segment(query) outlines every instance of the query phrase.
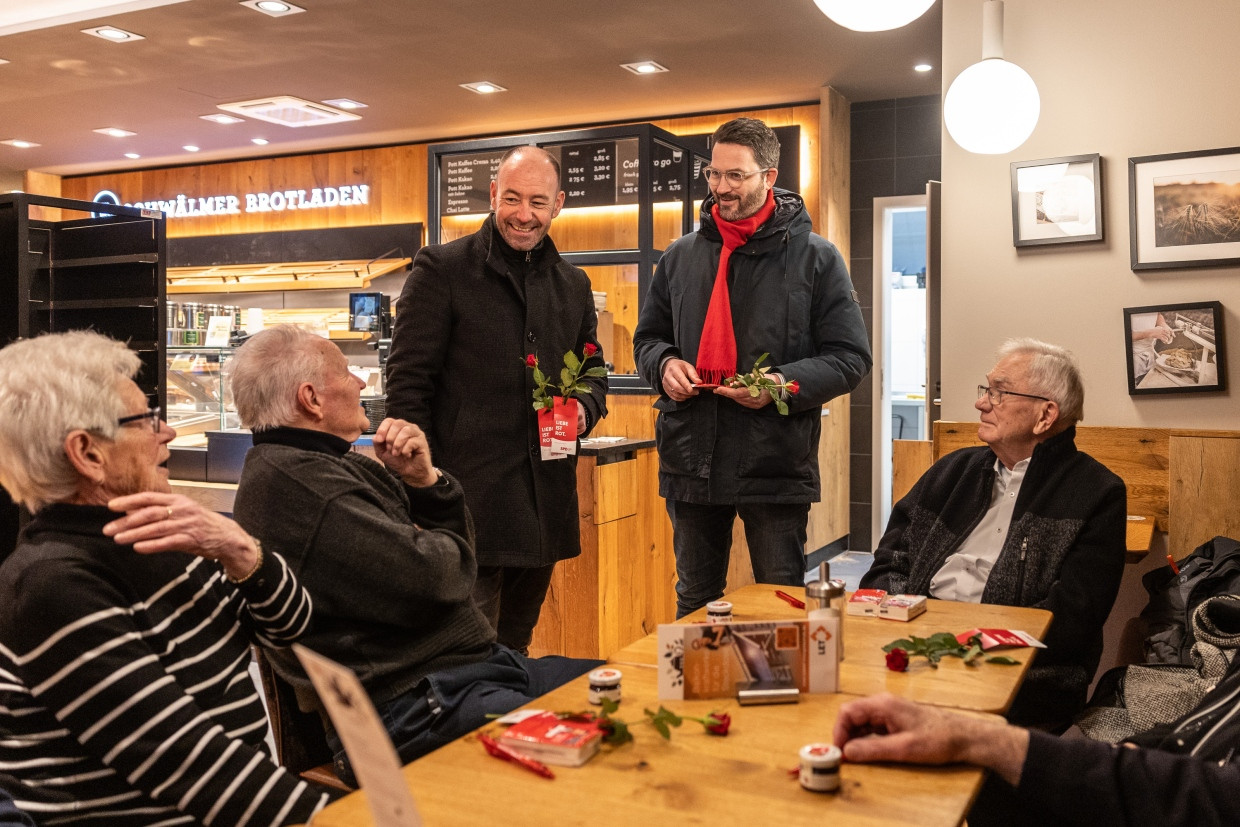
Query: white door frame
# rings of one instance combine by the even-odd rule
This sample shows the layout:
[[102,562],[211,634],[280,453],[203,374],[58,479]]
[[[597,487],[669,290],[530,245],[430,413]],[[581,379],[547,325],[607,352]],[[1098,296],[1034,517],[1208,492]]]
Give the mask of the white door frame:
[[927,196],[917,195],[883,197],[873,199],[873,312],[872,428],[871,546],[876,547],[882,535],[891,510],[892,462],[892,439],[890,371],[890,335],[889,266],[892,259],[892,231],[889,217],[892,212],[928,207]]

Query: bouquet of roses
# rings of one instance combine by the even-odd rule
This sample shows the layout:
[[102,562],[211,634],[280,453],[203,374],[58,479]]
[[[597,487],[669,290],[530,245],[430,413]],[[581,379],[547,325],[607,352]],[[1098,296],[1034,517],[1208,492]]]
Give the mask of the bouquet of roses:
[[600,377],[608,375],[606,367],[600,366],[584,369],[585,361],[599,352],[595,344],[587,342],[583,349],[583,359],[571,351],[564,354],[564,364],[559,374],[560,382],[554,385],[541,368],[537,356],[531,352],[524,358],[525,364],[532,369],[535,386],[532,396],[534,409],[537,413],[541,452],[543,460],[556,459],[576,453],[577,419],[577,394],[592,393],[591,387],[581,380],[586,377]]

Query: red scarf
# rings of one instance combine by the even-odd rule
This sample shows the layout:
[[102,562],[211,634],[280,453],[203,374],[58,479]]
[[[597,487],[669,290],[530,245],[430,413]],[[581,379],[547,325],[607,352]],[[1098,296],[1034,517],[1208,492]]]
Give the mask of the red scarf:
[[698,350],[696,370],[702,383],[718,384],[737,373],[737,354],[727,279],[729,261],[733,250],[745,244],[756,230],[773,214],[775,207],[773,190],[768,190],[767,198],[760,210],[753,216],[733,222],[726,221],[720,217],[717,203],[712,206],[711,212],[723,240],[718,267]]

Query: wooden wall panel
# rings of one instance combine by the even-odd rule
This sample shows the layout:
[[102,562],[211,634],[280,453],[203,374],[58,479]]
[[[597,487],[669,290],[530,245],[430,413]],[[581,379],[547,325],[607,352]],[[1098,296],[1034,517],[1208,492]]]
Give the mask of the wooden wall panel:
[[1182,558],[1199,545],[1218,535],[1240,538],[1240,512],[1235,503],[1235,492],[1240,491],[1240,432],[1218,432],[1214,435],[1172,433],[1170,448],[1170,472],[1169,513],[1170,517],[1169,550],[1176,559]]

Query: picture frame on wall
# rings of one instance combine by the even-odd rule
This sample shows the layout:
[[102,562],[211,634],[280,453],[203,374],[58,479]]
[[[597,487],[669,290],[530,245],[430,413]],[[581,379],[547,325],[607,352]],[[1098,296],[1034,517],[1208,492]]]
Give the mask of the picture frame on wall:
[[1013,244],[1017,247],[1049,245],[1104,240],[1102,201],[1102,165],[1100,155],[1096,153],[1039,160],[1012,162],[1011,177],[1013,223]]
[[1130,242],[1132,270],[1228,266],[1240,264],[1240,147],[1226,148],[1129,158]]
[[1225,391],[1227,382],[1222,305],[1217,301],[1156,305],[1123,309],[1129,395]]

